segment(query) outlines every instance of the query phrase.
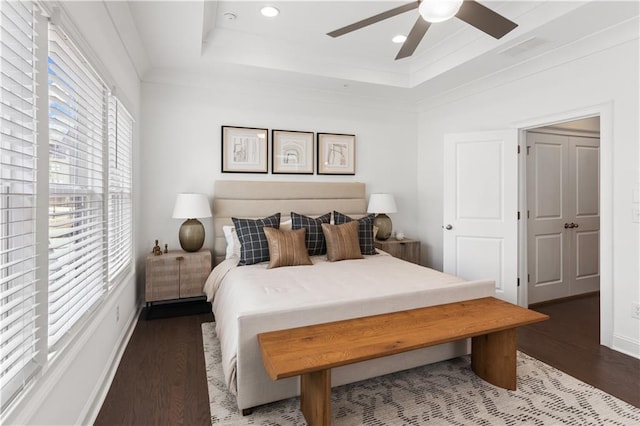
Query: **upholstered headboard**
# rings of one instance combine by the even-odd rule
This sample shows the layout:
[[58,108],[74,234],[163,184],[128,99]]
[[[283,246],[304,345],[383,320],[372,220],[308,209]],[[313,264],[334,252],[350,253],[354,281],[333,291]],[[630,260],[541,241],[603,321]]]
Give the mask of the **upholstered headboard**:
[[231,217],[244,218],[262,218],[278,212],[282,215],[281,221],[289,220],[291,211],[310,216],[317,216],[335,210],[353,217],[360,217],[366,213],[367,203],[364,183],[354,182],[343,183],[327,182],[280,182],[236,181],[217,181],[215,185],[215,195],[213,207],[215,240],[214,251],[215,263],[217,264],[224,260],[226,244],[222,226],[232,224]]

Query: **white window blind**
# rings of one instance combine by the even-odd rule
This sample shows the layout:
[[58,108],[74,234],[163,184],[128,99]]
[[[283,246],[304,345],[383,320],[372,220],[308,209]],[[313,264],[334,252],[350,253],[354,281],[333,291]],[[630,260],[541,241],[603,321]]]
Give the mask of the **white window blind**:
[[106,91],[105,86],[77,49],[56,26],[51,25],[49,33],[49,126],[50,132],[49,155],[50,172],[49,183],[49,276],[48,337],[50,350],[54,350],[57,342],[100,298],[106,289],[106,229],[104,203],[105,194],[103,152],[106,115]]
[[0,114],[1,118],[0,139],[0,387],[0,399],[3,409],[37,372],[36,303],[36,270],[35,219],[36,197],[35,72],[35,19],[32,2],[0,2],[0,55],[1,59],[0,74]]
[[132,207],[132,158],[133,120],[130,114],[115,97],[110,95],[108,113],[109,184],[108,189],[109,193],[108,210],[108,278],[111,286],[118,274],[131,265],[133,257],[132,250],[132,218],[133,214]]

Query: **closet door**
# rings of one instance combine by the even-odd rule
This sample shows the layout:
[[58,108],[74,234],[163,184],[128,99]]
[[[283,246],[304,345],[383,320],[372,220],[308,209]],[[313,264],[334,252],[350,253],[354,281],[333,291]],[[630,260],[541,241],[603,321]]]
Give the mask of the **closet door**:
[[599,226],[600,222],[599,213],[599,138],[569,137],[569,177],[568,186],[575,191],[569,195],[569,212],[571,216],[571,226],[570,231],[572,254],[572,269],[568,271],[571,275],[569,295],[575,295],[599,290],[600,277],[599,272]]
[[569,270],[571,269],[568,246],[570,242],[570,232],[564,225],[570,223],[570,215],[568,207],[567,191],[564,184],[568,177],[568,138],[564,136],[528,132],[527,137],[528,157],[527,162],[528,232],[528,266],[529,276],[528,303],[534,303],[569,296]]
[[528,303],[535,303],[599,290],[599,139],[529,132],[527,136],[528,156],[527,166],[528,228],[528,268],[529,272]]

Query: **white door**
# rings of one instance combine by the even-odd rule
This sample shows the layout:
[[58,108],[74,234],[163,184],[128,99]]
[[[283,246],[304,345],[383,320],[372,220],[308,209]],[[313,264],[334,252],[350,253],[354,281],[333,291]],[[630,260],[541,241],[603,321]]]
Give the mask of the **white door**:
[[600,142],[599,138],[575,137],[569,137],[569,144],[570,161],[569,168],[570,179],[568,184],[574,191],[570,198],[569,208],[575,227],[571,228],[572,266],[571,273],[570,294],[575,295],[598,291],[600,287],[599,246],[599,230],[600,226],[599,205],[599,148]]
[[552,134],[527,132],[527,157],[528,253],[529,284],[528,291],[528,303],[535,303],[599,290],[599,139]]
[[566,136],[527,132],[527,157],[528,234],[527,245],[529,281],[528,294],[529,304],[567,296],[566,277],[570,268],[568,245],[569,230],[564,228],[564,223],[570,223],[563,183],[568,176],[568,143]]
[[491,279],[496,282],[496,297],[517,304],[518,229],[517,225],[518,187],[518,160],[517,153],[518,133],[516,129],[502,131],[445,135],[444,158],[444,218],[443,227],[444,271],[470,280]]

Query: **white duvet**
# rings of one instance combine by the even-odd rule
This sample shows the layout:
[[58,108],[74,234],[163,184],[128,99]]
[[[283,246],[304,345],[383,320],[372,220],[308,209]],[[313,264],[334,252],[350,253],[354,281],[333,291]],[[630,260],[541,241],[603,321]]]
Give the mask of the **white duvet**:
[[[266,318],[262,313],[275,312],[280,317],[290,310],[292,318],[289,327],[324,322],[328,319],[342,319],[450,302],[484,296],[488,292],[493,292],[492,282],[470,283],[460,278],[397,259],[384,253],[355,260],[328,262],[325,256],[312,257],[314,265],[267,269],[267,263],[237,267],[237,257],[226,260],[214,268],[205,285],[205,292],[212,306],[216,321],[216,331],[221,343],[223,370],[228,388],[235,395],[238,391],[236,383],[239,327],[239,318],[256,315]],[[323,315],[305,314],[305,312],[318,312],[318,306]],[[265,331],[269,329],[269,324],[264,324]],[[281,322],[275,327],[283,328]]]

